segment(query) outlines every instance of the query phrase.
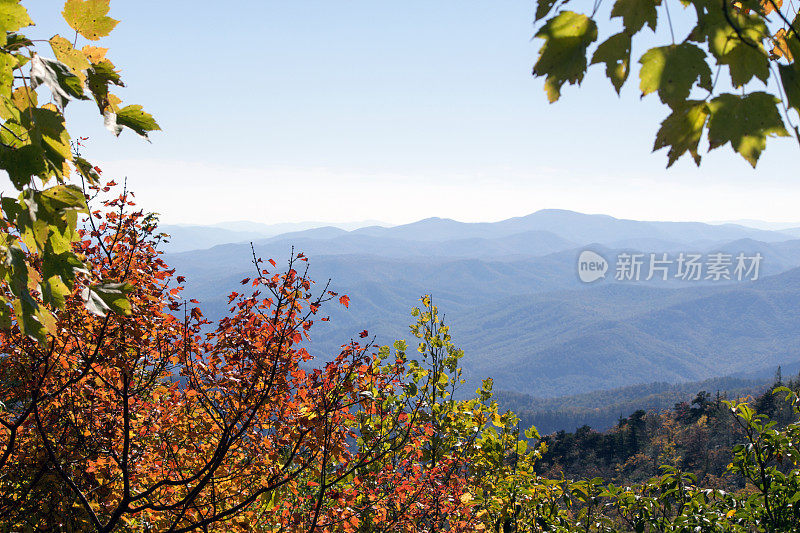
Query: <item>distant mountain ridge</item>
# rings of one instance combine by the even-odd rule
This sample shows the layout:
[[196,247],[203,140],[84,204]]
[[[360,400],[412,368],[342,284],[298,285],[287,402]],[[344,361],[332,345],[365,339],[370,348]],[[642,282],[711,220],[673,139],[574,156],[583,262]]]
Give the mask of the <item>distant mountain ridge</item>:
[[[564,247],[596,243],[617,247],[644,241],[665,243],[671,247],[694,244],[703,245],[746,238],[769,243],[800,237],[800,230],[795,235],[794,230],[776,231],[765,230],[734,224],[709,224],[697,222],[668,222],[619,219],[606,215],[591,215],[566,210],[546,209],[521,217],[515,217],[495,222],[463,222],[442,218],[430,218],[398,226],[376,225],[371,221],[336,224],[326,224],[310,222],[268,225],[249,222],[232,222],[209,226],[163,226],[163,230],[174,235],[169,251],[177,252],[248,240],[322,238],[335,238],[350,235],[352,239],[362,236],[405,241],[434,242],[473,239],[494,239],[535,232],[542,236],[546,234],[562,239]],[[203,243],[204,234],[208,236],[207,242]]]
[[[661,380],[667,382],[695,381],[800,359],[800,241],[785,233],[728,225],[620,220],[613,217],[549,210],[494,223],[462,223],[445,219],[431,219],[389,228],[365,228],[349,231],[324,226],[253,241],[257,255],[283,263],[291,250],[304,252],[310,259],[310,276],[322,284],[330,277],[333,289],[351,296],[350,308],[330,307],[332,322],[316,323],[309,351],[327,358],[359,331],[366,329],[383,345],[408,335],[409,312],[421,295],[430,293],[449,320],[456,343],[465,349],[464,365],[469,387],[476,387],[482,377],[494,376],[497,387],[542,397],[600,390]],[[760,253],[765,257],[758,282],[615,281],[613,273],[594,284],[580,283],[576,271],[577,256],[588,247],[610,259],[625,250],[645,252]],[[215,318],[226,312],[228,291],[240,290],[239,280],[252,275],[249,242],[166,255],[167,262],[188,278],[186,297],[200,299],[207,317]]]
[[654,222],[619,219],[606,215],[585,214],[566,210],[546,209],[527,215],[490,223],[471,223],[459,222],[451,219],[429,218],[409,224],[394,226],[390,228],[362,228],[354,232],[378,236],[420,240],[446,240],[469,237],[489,238],[510,235],[527,231],[545,231],[553,233],[568,241],[579,243],[610,243],[616,240],[643,238],[653,238],[686,243],[712,240],[717,241],[748,237],[766,242],[783,241],[788,237],[780,232],[756,229],[734,224],[715,225],[697,222]]

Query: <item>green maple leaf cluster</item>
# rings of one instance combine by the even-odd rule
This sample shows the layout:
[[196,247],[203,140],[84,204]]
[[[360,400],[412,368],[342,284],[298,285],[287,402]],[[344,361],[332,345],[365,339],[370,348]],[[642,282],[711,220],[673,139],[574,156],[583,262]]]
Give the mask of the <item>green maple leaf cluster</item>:
[[[115,66],[106,56],[107,49],[88,44],[80,49],[75,47],[79,35],[92,42],[107,36],[119,22],[108,16],[110,0],[66,0],[62,14],[76,34],[72,41],[55,34],[49,41],[53,58],[18,31],[34,24],[25,7],[17,0],[0,0],[0,166],[20,194],[17,198],[3,197],[0,218],[0,277],[5,290],[0,295],[0,322],[8,328],[13,313],[22,332],[44,344],[48,334],[55,334],[55,315],[86,271],[82,258],[73,250],[72,243],[78,239],[77,224],[80,216],[89,214],[84,191],[70,180],[74,177],[89,185],[97,185],[99,177],[96,167],[74,152],[63,114],[64,109],[72,100],[94,100],[106,127],[118,136],[125,127],[147,139],[148,132],[160,129],[155,120],[138,105],[121,106],[121,100],[109,90],[124,85]],[[84,279],[83,295],[88,309],[98,314],[109,312],[128,313],[130,307],[124,295],[130,288],[113,283]],[[33,261],[41,264],[41,276],[32,267]],[[39,97],[48,95],[51,101],[40,105]]]
[[[789,8],[782,9],[782,0],[678,0],[672,8],[694,9],[695,25],[687,31],[684,40],[650,48],[639,59],[639,87],[643,96],[655,93],[671,109],[656,135],[654,150],[667,149],[668,167],[688,152],[699,166],[701,159],[699,145],[706,134],[709,150],[728,144],[754,167],[766,146],[767,138],[790,136],[783,117],[791,124],[789,110],[800,112],[800,68],[795,61],[800,55],[800,15],[789,21]],[[562,9],[570,0],[538,0],[536,21],[546,19],[534,36],[544,40],[532,74],[545,78],[545,90],[551,103],[558,100],[564,83],[581,84],[589,65],[603,64],[608,78],[619,94],[630,73],[632,39],[647,28],[654,32],[665,19],[673,36],[676,32],[668,18],[666,0],[616,0],[611,10],[611,19],[620,19],[623,29],[597,45],[589,61],[589,50],[598,39],[598,25],[592,16]],[[728,70],[731,85],[741,92],[715,92],[719,71]],[[775,92],[769,92],[770,78],[778,78]],[[750,90],[753,83],[762,83],[764,90]],[[800,143],[800,131],[793,128]]]

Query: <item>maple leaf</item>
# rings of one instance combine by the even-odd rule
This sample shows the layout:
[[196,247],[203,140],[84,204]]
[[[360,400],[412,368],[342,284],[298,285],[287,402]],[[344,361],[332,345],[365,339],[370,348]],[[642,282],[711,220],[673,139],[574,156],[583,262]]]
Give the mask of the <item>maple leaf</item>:
[[119,21],[107,16],[110,8],[110,0],[67,0],[64,7],[62,14],[69,25],[81,35],[90,40],[95,41],[107,35],[112,31]]
[[579,84],[583,79],[587,66],[586,52],[589,45],[597,39],[597,27],[595,22],[585,15],[569,11],[563,11],[551,19],[534,36],[545,40],[539,52],[539,58],[533,69],[533,74],[539,76],[546,76],[545,89],[551,103],[559,99],[561,88],[564,83]]
[[657,91],[662,102],[674,105],[687,99],[693,86],[697,82],[701,87],[711,91],[711,71],[705,59],[707,54],[693,43],[683,43],[679,45],[670,45],[649,49],[638,62],[642,65],[640,72],[640,88],[643,96]]

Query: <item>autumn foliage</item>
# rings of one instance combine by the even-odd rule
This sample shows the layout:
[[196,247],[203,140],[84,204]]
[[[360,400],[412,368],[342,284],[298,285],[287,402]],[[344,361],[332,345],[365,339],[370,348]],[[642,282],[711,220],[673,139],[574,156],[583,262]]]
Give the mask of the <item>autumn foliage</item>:
[[83,278],[110,280],[127,298],[126,313],[94,313],[85,304],[79,282],[56,323],[57,332],[42,346],[15,327],[1,334],[3,361],[0,382],[0,445],[0,514],[12,524],[35,528],[54,527],[108,531],[123,528],[187,531],[225,522],[225,530],[356,531],[364,521],[383,524],[386,530],[417,530],[458,531],[465,530],[470,515],[460,458],[443,453],[435,466],[425,459],[435,430],[422,409],[422,397],[403,392],[405,360],[383,361],[366,346],[350,343],[329,363],[313,369],[310,355],[301,345],[324,304],[338,295],[324,289],[313,297],[313,285],[301,269],[307,259],[296,255],[282,274],[269,272],[255,259],[253,279],[241,280],[247,294],[230,294],[230,314],[212,325],[194,303],[183,301],[175,274],[158,255],[159,238],[152,218],[131,210],[131,194],[123,191],[93,214],[75,249],[92,269]]

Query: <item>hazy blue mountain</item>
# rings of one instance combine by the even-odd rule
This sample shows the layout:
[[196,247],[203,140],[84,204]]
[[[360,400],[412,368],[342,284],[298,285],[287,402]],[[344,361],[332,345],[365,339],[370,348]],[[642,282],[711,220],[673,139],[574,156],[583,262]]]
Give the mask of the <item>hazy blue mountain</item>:
[[543,396],[616,387],[655,380],[671,382],[701,379],[780,364],[800,359],[800,268],[748,284],[681,289],[660,289],[639,285],[611,285],[563,294],[546,294],[538,297],[513,297],[457,317],[452,324],[457,338],[469,353],[470,372],[477,375],[491,373],[504,388]]
[[221,244],[243,242],[262,239],[266,236],[261,233],[249,231],[237,231],[211,226],[177,225],[160,225],[159,230],[170,235],[163,248],[170,252],[180,252],[192,250],[209,248]]
[[390,226],[390,224],[374,220],[367,220],[363,221],[358,221],[337,223],[308,221],[304,222],[267,224],[249,221],[231,221],[214,224],[214,226],[235,231],[247,231],[256,233],[266,236],[272,236],[285,233],[302,231],[315,228],[330,226],[349,231],[368,226]]
[[369,227],[360,229],[355,232],[376,236],[399,238],[412,240],[438,241],[469,237],[488,238],[516,234],[528,231],[545,231],[554,233],[567,240],[581,244],[590,243],[609,244],[629,239],[658,239],[680,243],[690,243],[706,241],[728,241],[747,237],[766,242],[786,240],[787,236],[779,232],[756,229],[734,224],[713,225],[695,222],[654,222],[619,219],[606,215],[592,215],[563,210],[539,210],[532,214],[492,223],[466,223],[440,218],[431,218],[408,224],[386,228]]
[[[556,247],[571,244],[551,234],[520,234],[501,237],[418,242],[322,228],[315,239],[302,232],[295,237],[280,236],[255,243],[258,256],[284,261],[292,244],[311,258],[310,275],[321,284],[331,277],[334,290],[351,296],[350,309],[332,306],[332,322],[316,324],[310,352],[327,357],[358,332],[367,328],[382,345],[407,336],[410,309],[422,294],[431,293],[453,327],[454,339],[467,353],[464,364],[472,388],[486,375],[495,377],[498,387],[544,396],[604,389],[659,380],[670,382],[695,380],[742,371],[755,365],[770,366],[800,358],[800,344],[796,336],[800,319],[800,270],[790,270],[800,265],[800,240],[766,243],[745,239],[717,245],[706,251],[759,252],[765,256],[761,281],[723,284],[654,281],[650,283],[614,282],[612,271],[606,280],[591,285],[581,284],[576,275],[576,259],[582,247],[570,248],[542,256],[503,256],[498,251],[505,245],[519,253],[523,244],[540,238]],[[186,296],[200,298],[208,317],[219,317],[227,307],[227,292],[240,289],[239,280],[252,274],[250,244],[230,244],[204,250],[168,255],[165,259],[189,280]],[[610,258],[620,252],[597,245],[592,248]]]
[[[308,253],[361,253],[392,256],[425,255],[496,258],[547,254],[590,243],[601,244],[614,249],[629,248],[664,252],[690,249],[702,249],[741,239],[750,239],[768,243],[780,242],[794,238],[790,232],[766,231],[733,224],[714,225],[692,222],[653,222],[618,219],[605,215],[591,215],[561,210],[542,210],[527,216],[512,218],[492,223],[464,223],[448,219],[432,218],[394,227],[371,225],[373,221],[333,224],[310,222],[267,225],[253,222],[231,222],[210,226],[165,226],[172,237],[168,250],[174,252],[208,248],[216,245],[254,240],[275,239],[275,244],[287,241],[306,248]],[[308,240],[336,239],[329,247]],[[434,243],[449,243],[446,247]]]
[[[258,257],[276,259],[281,269],[292,249],[311,258],[309,275],[321,285],[331,278],[333,290],[350,295],[351,307],[329,306],[332,321],[316,323],[310,352],[328,358],[358,332],[367,329],[380,345],[408,336],[409,311],[422,294],[431,294],[452,325],[455,342],[466,350],[464,364],[469,388],[475,388],[483,377],[494,376],[497,387],[543,397],[605,389],[659,381],[672,383],[710,378],[800,359],[800,241],[787,234],[732,225],[622,220],[603,215],[586,215],[569,211],[547,210],[494,223],[465,223],[444,219],[429,219],[397,227],[367,227],[351,231],[327,225],[253,240]],[[621,252],[649,254],[688,252],[763,255],[759,280],[740,282],[684,281],[677,279],[632,282],[615,280],[615,259]],[[186,296],[201,300],[207,317],[218,318],[228,309],[227,293],[241,289],[238,281],[253,274],[249,241],[166,255],[166,260],[188,279]],[[579,254],[588,247],[610,261],[605,280],[586,285],[578,280],[576,265]]]
[[160,230],[169,234],[170,238],[164,249],[172,253],[209,248],[217,245],[261,240],[283,234],[287,239],[292,238],[301,232],[308,238],[330,238],[364,226],[373,224],[377,221],[368,221],[337,224],[332,225],[319,222],[311,222],[276,224],[266,224],[244,221],[228,222],[212,225],[200,225],[168,224],[160,226]]
[[735,224],[757,229],[776,231],[782,231],[791,228],[798,228],[798,222],[769,222],[760,220],[748,219],[739,219],[737,220],[731,220],[710,222],[713,224]]

